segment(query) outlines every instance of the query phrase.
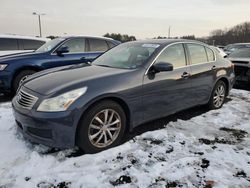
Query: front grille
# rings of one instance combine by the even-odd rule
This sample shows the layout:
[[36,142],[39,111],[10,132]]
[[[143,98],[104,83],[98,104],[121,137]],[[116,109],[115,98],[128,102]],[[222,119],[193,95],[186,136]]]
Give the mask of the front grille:
[[37,102],[38,98],[32,95],[25,92],[21,89],[20,89],[16,97],[16,102],[22,107],[28,109],[32,109],[32,108],[35,104]]
[[250,62],[246,61],[232,61],[232,63],[241,64],[248,64]]

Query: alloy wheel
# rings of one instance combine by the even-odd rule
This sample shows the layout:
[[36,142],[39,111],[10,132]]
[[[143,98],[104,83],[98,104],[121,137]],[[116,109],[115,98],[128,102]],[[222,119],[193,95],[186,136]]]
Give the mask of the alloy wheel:
[[121,118],[120,116],[115,110],[111,109],[104,109],[96,114],[89,125],[88,134],[89,139],[92,145],[99,148],[103,148],[108,146],[112,144],[117,138],[121,130]]
[[220,84],[222,85],[219,85],[216,89],[214,93],[213,99],[213,103],[216,108],[218,108],[223,104],[225,97],[225,89],[224,85]]

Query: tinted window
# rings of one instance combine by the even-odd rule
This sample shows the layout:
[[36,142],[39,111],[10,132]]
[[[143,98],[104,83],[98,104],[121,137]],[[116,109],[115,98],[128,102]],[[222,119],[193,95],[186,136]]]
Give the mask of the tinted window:
[[24,50],[35,50],[42,46],[45,42],[43,41],[34,40],[26,39],[18,39],[19,45],[20,48]]
[[[206,49],[208,60],[210,62],[215,60],[214,53],[211,49],[207,48]],[[219,51],[218,52],[220,51],[217,49],[215,49]]]
[[0,50],[18,50],[18,46],[17,39],[5,38],[0,38]]
[[89,39],[89,45],[90,51],[94,52],[101,51],[107,51],[109,49],[107,44],[105,40],[97,39]]
[[192,64],[197,64],[207,62],[207,57],[205,49],[205,47],[201,45],[195,44],[189,44],[187,45],[188,47],[191,59]]
[[80,53],[85,52],[85,39],[81,38],[75,38],[77,39],[72,39],[64,43],[63,46],[67,46],[69,49],[69,53]]
[[174,68],[176,68],[186,66],[186,61],[184,48],[182,44],[175,44],[177,45],[173,45],[165,49],[158,58],[157,57],[156,63],[159,62],[165,62],[173,64]]

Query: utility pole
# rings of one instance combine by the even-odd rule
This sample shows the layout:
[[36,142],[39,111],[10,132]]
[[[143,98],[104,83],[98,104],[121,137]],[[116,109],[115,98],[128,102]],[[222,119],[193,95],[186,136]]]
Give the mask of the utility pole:
[[43,13],[39,13],[33,12],[33,15],[37,15],[38,16],[39,28],[39,33],[40,35],[38,36],[42,37],[42,33],[41,22],[41,16],[46,15]]
[[169,26],[168,33],[168,37],[170,40],[171,34],[171,26]]

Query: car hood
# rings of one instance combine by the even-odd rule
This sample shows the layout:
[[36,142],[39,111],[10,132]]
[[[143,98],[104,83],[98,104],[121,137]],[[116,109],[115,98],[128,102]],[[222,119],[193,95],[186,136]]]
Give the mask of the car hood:
[[37,57],[45,53],[39,52],[26,52],[24,53],[20,53],[8,55],[0,56],[0,63],[3,62],[8,62],[6,63],[12,62],[16,62],[18,60],[29,59]]
[[84,64],[80,64],[82,65],[67,66],[59,68],[51,69],[47,71],[43,71],[33,76],[26,81],[23,86],[33,91],[42,95],[49,95],[71,87],[82,87],[86,86],[86,82],[90,82],[91,80],[100,79],[100,83],[104,77],[106,77],[124,73],[132,70],[103,67],[99,66]]

